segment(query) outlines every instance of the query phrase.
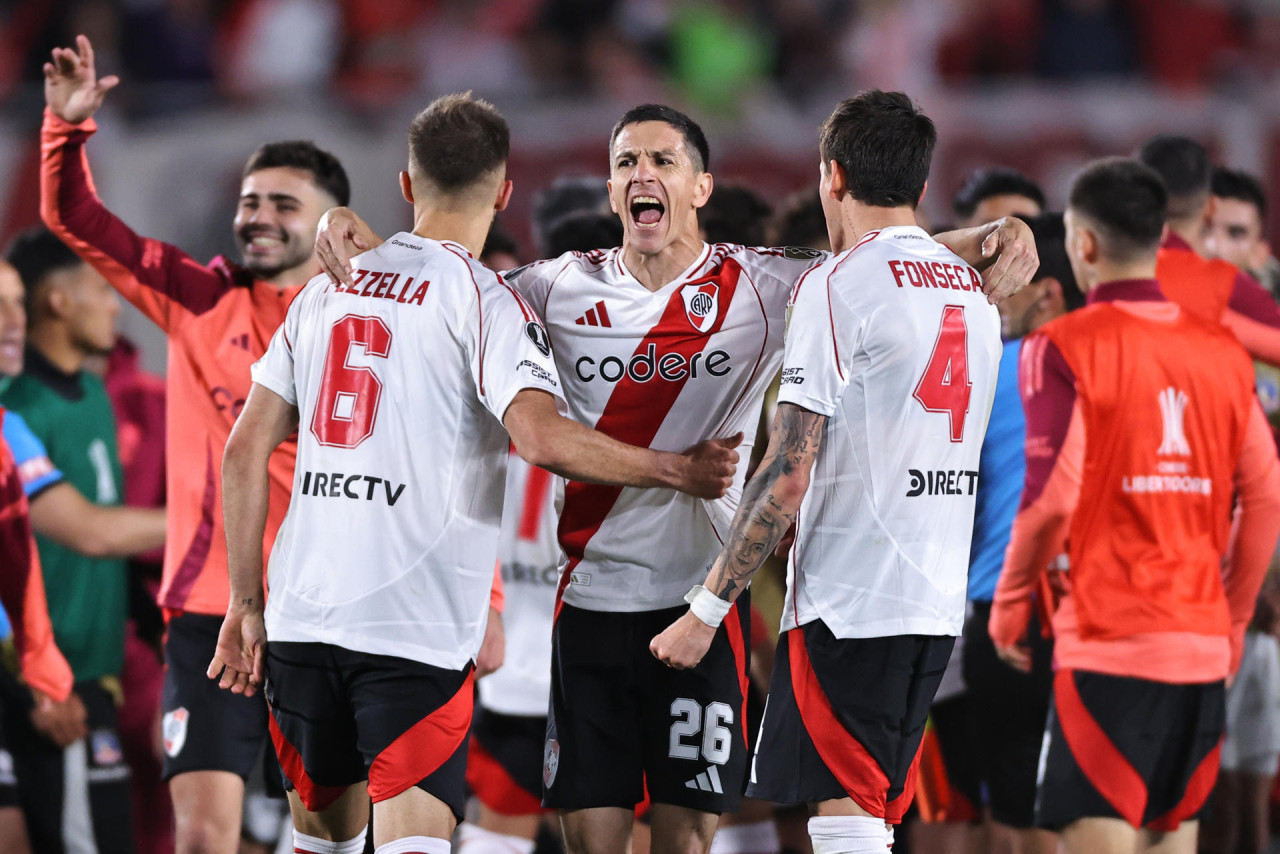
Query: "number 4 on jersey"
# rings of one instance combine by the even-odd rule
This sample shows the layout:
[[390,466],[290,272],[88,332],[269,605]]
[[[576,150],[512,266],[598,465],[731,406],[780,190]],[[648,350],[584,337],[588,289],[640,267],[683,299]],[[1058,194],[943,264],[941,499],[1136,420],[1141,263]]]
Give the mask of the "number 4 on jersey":
[[352,364],[352,355],[359,350],[367,356],[384,358],[388,356],[392,335],[383,320],[378,317],[347,315],[336,322],[331,330],[321,383],[310,429],[321,445],[354,449],[372,434],[384,384],[370,366]]
[[912,395],[928,412],[947,413],[950,421],[950,440],[957,443],[962,441],[965,422],[969,406],[971,387],[967,365],[967,329],[963,306],[948,305],[944,307],[937,339],[928,363]]

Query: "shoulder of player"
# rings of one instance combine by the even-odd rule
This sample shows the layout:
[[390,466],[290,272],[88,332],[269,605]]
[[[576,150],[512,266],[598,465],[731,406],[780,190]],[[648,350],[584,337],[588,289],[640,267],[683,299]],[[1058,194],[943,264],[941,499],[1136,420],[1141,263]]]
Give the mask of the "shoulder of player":
[[717,266],[730,258],[756,279],[772,277],[791,287],[802,274],[832,257],[830,252],[804,247],[750,247],[745,245],[721,243],[711,245],[707,264]]
[[592,275],[605,268],[617,250],[600,249],[587,252],[570,251],[554,258],[540,260],[529,263],[503,273],[504,278],[513,285],[518,283],[523,287],[539,281],[549,284],[567,273],[578,271]]

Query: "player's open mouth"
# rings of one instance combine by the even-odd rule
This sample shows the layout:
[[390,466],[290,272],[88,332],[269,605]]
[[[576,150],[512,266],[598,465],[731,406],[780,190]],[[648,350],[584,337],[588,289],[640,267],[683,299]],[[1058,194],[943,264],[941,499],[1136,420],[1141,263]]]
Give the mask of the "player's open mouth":
[[656,229],[659,225],[665,212],[665,207],[660,200],[651,196],[634,196],[629,204],[633,223],[637,228],[646,229]]

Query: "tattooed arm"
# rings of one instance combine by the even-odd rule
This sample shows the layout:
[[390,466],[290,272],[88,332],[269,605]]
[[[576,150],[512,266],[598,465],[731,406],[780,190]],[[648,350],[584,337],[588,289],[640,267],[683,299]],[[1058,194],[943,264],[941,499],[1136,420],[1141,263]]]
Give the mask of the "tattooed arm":
[[[827,417],[790,403],[781,403],[775,418],[768,448],[755,474],[747,484],[730,532],[702,587],[724,604],[711,606],[712,611],[722,611],[737,598],[794,521],[809,484],[810,473],[820,445]],[[716,632],[716,625],[711,625],[695,612],[700,606],[695,602],[693,607],[653,640],[649,648],[656,658],[677,669],[695,667],[706,653]]]

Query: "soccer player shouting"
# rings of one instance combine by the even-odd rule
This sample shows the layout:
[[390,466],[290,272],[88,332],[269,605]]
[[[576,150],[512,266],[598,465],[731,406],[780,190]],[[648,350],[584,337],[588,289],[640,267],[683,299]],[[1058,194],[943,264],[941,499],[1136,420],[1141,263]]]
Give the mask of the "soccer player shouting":
[[[615,852],[627,848],[635,805],[649,792],[654,850],[706,851],[721,812],[734,810],[741,795],[747,763],[743,718],[747,668],[747,600],[736,603],[699,667],[679,671],[664,667],[649,654],[649,639],[684,611],[683,597],[714,559],[733,519],[746,472],[740,469],[727,496],[713,501],[576,482],[567,484],[558,535],[566,555],[553,639],[552,694],[544,761],[544,804],[560,809],[568,849],[576,854]],[[824,255],[812,250],[748,248],[732,244],[705,244],[699,237],[697,213],[713,191],[708,145],[700,127],[685,114],[661,105],[643,105],[624,113],[610,136],[610,200],[625,229],[622,248],[541,261],[508,274],[512,285],[546,322],[570,411],[576,419],[620,440],[672,451],[711,437],[755,432],[767,384],[780,368],[787,298],[796,280]],[[1025,223],[1011,221],[950,234],[962,254],[992,268],[987,286],[999,297],[1025,283],[1038,265]],[[318,239],[318,255],[330,273],[349,285],[348,244],[371,246],[380,239],[350,212],[332,212]]]
[[[494,216],[509,200],[507,124],[490,105],[456,94],[434,101],[409,127],[410,161],[400,180],[405,198],[414,205],[414,229],[357,258],[353,285],[333,286],[323,275],[312,280],[294,302],[263,359],[254,366],[254,387],[228,444],[222,472],[233,597],[208,674],[236,693],[253,694],[266,672],[272,736],[289,781],[297,852],[343,854],[362,851],[371,798],[378,854],[435,854],[449,851],[449,838],[464,809],[466,738],[472,715],[474,666],[488,614],[502,509],[508,437],[525,460],[576,481],[684,489],[710,500],[731,484],[738,457],[730,441],[710,440],[682,455],[629,446],[563,417],[560,381],[545,329],[526,303],[476,259]],[[299,452],[293,499],[272,558],[264,627],[262,541],[269,501],[268,464],[275,447],[297,428]]]
[[[245,266],[220,257],[203,266],[174,246],[139,236],[104,207],[93,186],[84,144],[97,128],[92,117],[118,79],[97,77],[91,43],[79,36],[76,49],[56,49],[45,69],[46,110],[42,132],[41,212],[48,227],[168,334],[167,419],[167,534],[160,602],[168,617],[164,695],[164,771],[175,805],[177,854],[212,852],[232,854],[238,849],[244,782],[267,741],[267,715],[262,700],[220,692],[203,677],[228,600],[225,542],[216,465],[250,387],[249,370],[284,317],[291,298],[317,269],[311,238],[322,210],[349,198],[348,180],[338,160],[307,142],[270,143],[257,150],[246,165],[233,229]],[[264,533],[268,550],[287,506],[296,451],[290,441],[271,459],[272,511]]]
[[1052,708],[1041,756],[1037,824],[1060,831],[1067,851],[1106,854],[1147,850],[1188,854],[1196,851],[1197,816],[1216,780],[1224,718],[1224,679],[1237,668],[1254,602],[1280,532],[1280,468],[1269,429],[1255,398],[1250,360],[1225,328],[1166,298],[1155,276],[1169,196],[1158,173],[1134,160],[1112,159],[1091,164],[1073,181],[1066,218],[1068,256],[1088,306],[1045,324],[1024,343],[1020,374],[1027,425],[1027,471],[1022,503],[995,596],[989,632],[1002,658],[1025,671],[1030,657],[1020,642],[1032,613],[1032,594],[1049,561],[1068,543],[1070,587],[1053,617],[1056,668]]

